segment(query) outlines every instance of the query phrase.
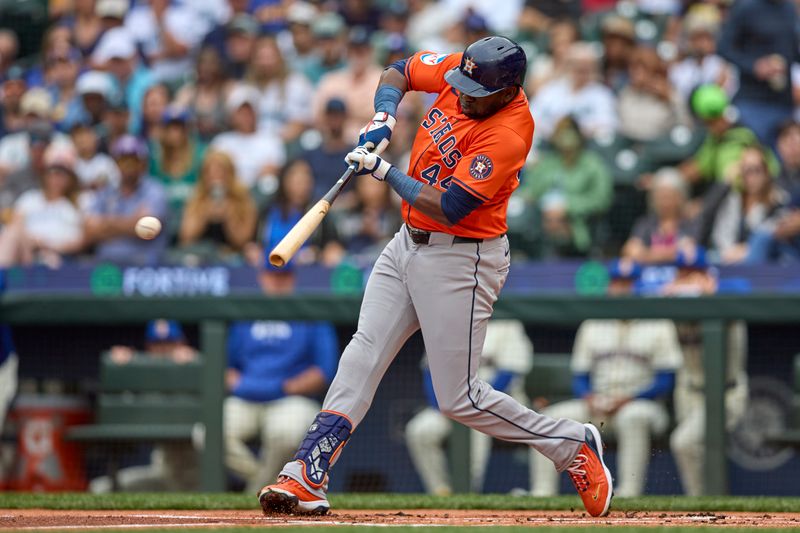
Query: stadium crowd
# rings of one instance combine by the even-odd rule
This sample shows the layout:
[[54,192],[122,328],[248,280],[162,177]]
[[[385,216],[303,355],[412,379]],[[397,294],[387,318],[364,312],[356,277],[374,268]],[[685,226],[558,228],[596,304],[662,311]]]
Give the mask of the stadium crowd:
[[[449,54],[484,36],[497,33],[517,39],[527,50],[529,69],[525,87],[537,125],[534,147],[507,216],[516,257],[541,258],[625,256],[643,263],[669,262],[697,245],[707,248],[710,261],[723,264],[797,261],[800,256],[800,125],[794,118],[800,94],[796,6],[787,0],[569,0],[565,1],[419,0],[50,0],[48,25],[39,50],[24,55],[15,28],[0,29],[0,265],[58,264],[85,259],[134,264],[260,264],[271,232],[282,232],[339,178],[358,131],[373,115],[372,98],[383,65],[423,49]],[[333,213],[299,256],[297,262],[335,265],[346,257],[372,260],[400,224],[396,198],[388,187],[362,176],[336,204]],[[418,93],[402,102],[388,160],[406,167],[415,128],[429,100]],[[134,222],[145,213],[163,219],[167,231],[150,243],[134,237]]]

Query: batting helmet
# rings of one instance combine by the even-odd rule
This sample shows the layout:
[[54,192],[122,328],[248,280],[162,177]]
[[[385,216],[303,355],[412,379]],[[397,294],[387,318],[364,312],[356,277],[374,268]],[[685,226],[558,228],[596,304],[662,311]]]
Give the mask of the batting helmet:
[[471,44],[465,49],[460,65],[445,74],[445,79],[451,86],[472,97],[484,97],[498,92],[507,87],[522,85],[526,69],[527,60],[525,53],[519,45],[504,37],[496,36],[491,36],[479,40]]

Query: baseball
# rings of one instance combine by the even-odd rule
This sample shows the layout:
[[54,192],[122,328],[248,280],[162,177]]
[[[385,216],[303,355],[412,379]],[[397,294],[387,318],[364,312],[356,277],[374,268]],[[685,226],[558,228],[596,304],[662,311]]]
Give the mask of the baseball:
[[135,226],[135,234],[142,239],[151,240],[158,236],[161,230],[162,226],[161,222],[156,218],[152,216],[144,216],[138,220]]

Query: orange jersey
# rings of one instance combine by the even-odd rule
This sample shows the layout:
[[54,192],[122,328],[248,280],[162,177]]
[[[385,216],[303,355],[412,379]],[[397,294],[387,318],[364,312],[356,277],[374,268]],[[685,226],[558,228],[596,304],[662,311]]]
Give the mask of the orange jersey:
[[460,64],[462,53],[446,55],[420,51],[407,61],[405,72],[409,90],[438,93],[438,97],[427,112],[418,129],[412,148],[408,174],[415,179],[443,191],[454,183],[481,201],[480,205],[456,224],[449,227],[432,219],[404,201],[402,207],[402,214],[406,223],[415,228],[474,238],[489,238],[499,236],[507,231],[506,214],[509,197],[519,184],[519,175],[531,148],[534,130],[534,123],[525,94],[522,90],[512,101],[495,114],[483,119],[471,119],[462,113],[457,92],[444,79],[445,73]]

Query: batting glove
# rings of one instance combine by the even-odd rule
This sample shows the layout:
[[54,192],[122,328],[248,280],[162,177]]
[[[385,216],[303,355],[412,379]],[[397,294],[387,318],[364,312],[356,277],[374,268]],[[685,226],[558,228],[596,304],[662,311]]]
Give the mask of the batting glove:
[[345,159],[347,163],[356,166],[356,175],[363,175],[370,174],[377,179],[383,181],[391,167],[390,163],[384,160],[374,153],[369,152],[365,147],[360,146],[348,153]]
[[358,145],[364,147],[378,155],[380,155],[389,144],[394,127],[396,123],[396,119],[387,112],[378,112],[366,126],[360,130]]

